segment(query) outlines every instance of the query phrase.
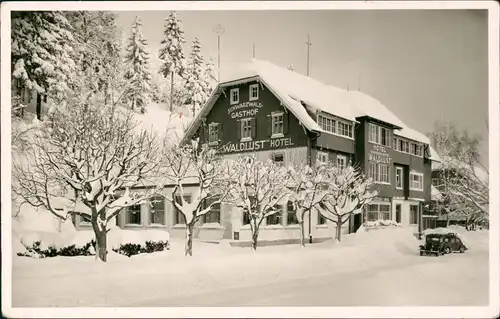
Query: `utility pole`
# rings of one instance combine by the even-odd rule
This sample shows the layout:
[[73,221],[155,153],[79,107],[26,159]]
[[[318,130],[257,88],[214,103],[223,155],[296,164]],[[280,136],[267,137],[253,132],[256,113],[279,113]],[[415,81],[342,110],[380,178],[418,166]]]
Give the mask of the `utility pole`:
[[308,37],[307,42],[305,42],[307,45],[307,61],[306,76],[309,76],[309,69],[310,53],[310,47],[312,44],[310,41],[310,37],[308,33]]
[[225,31],[224,27],[219,24],[213,30],[217,35],[217,39],[218,55],[217,66],[218,72],[218,76],[217,80],[220,84],[220,38],[224,33]]
[[253,47],[252,56],[255,60],[255,44],[253,44]]

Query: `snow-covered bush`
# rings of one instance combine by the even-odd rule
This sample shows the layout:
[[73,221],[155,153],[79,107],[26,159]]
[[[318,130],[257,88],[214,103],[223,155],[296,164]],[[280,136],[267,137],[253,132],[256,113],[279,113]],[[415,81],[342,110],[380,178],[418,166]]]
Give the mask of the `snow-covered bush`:
[[128,257],[139,254],[144,253],[151,253],[159,251],[168,250],[170,249],[170,245],[169,241],[145,241],[144,245],[133,243],[129,243],[123,244],[117,249],[113,249],[114,252],[124,255]]
[[398,227],[396,226],[401,226],[401,224],[396,222],[392,220],[377,220],[375,221],[367,221],[362,225],[366,228],[387,227],[390,226]]
[[37,258],[46,258],[60,256],[88,256],[95,255],[95,241],[93,240],[82,247],[77,247],[74,245],[72,245],[60,248],[59,249],[54,246],[49,246],[44,250],[42,246],[42,242],[39,240],[34,242],[29,246],[25,246],[27,252],[18,252],[17,255],[20,256],[30,257]]

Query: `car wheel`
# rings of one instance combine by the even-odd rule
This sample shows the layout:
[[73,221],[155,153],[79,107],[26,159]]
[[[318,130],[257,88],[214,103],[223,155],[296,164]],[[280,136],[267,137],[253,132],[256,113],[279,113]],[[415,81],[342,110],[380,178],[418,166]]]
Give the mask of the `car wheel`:
[[445,253],[448,254],[452,253],[451,252],[451,251],[450,247],[446,247],[445,249]]
[[459,250],[460,253],[464,253],[465,251],[465,247],[463,246],[461,246]]

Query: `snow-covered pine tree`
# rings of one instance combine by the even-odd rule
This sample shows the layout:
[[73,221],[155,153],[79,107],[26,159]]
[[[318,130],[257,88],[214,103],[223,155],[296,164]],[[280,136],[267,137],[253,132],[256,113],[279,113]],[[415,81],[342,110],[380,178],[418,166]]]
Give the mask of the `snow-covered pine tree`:
[[115,14],[110,12],[96,11],[68,11],[65,14],[74,30],[74,35],[76,42],[76,47],[77,77],[84,78],[92,94],[102,93],[107,101],[114,98],[122,92],[114,92],[122,90],[123,83],[117,83],[115,74],[123,70],[122,47],[120,31],[117,27]]
[[132,110],[139,110],[143,115],[146,111],[146,106],[149,102],[152,89],[152,79],[149,67],[149,54],[146,50],[147,42],[143,36],[141,31],[142,23],[140,16],[137,15],[132,27],[132,31],[126,51],[125,62],[127,69],[125,77],[130,82],[130,86],[127,92],[127,98],[131,106]]
[[184,72],[185,64],[185,57],[182,45],[185,43],[184,31],[182,29],[182,23],[177,17],[176,11],[172,11],[165,20],[166,22],[164,28],[164,38],[161,42],[162,46],[159,51],[159,57],[162,62],[160,70],[160,73],[166,78],[170,77],[170,111],[173,110],[174,86],[174,81],[175,75],[182,76]]
[[34,90],[38,95],[37,99],[46,94],[55,100],[65,96],[71,84],[75,66],[73,47],[74,38],[71,32],[72,28],[62,11],[17,11],[12,13],[11,39],[12,47],[11,52],[12,76],[18,83],[18,88]]
[[213,62],[212,58],[209,58],[205,65],[204,80],[205,82],[204,87],[206,91],[205,94],[206,98],[205,103],[207,98],[208,99],[214,89],[216,82],[217,84],[217,79],[214,72],[215,68],[214,62]]
[[194,117],[206,100],[206,93],[207,91],[204,73],[205,70],[204,59],[201,53],[201,45],[197,36],[195,37],[192,45],[192,49],[185,73],[185,85],[188,95],[188,99],[187,103],[191,106],[191,110]]

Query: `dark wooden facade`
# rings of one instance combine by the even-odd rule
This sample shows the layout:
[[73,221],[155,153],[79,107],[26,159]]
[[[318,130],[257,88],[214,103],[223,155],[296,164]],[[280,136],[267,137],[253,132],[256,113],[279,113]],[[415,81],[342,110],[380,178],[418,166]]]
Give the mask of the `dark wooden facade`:
[[[231,86],[225,86],[210,111],[204,119],[204,123],[196,130],[196,135],[200,136],[202,142],[208,142],[209,129],[210,123],[219,123],[219,140],[217,144],[223,154],[228,154],[286,149],[300,147],[308,148],[312,164],[316,160],[318,151],[329,153],[327,158],[335,163],[338,155],[343,155],[352,163],[364,170],[365,174],[369,175],[369,163],[374,154],[383,155],[384,161],[389,167],[389,184],[374,184],[379,191],[379,198],[396,198],[427,200],[431,199],[431,161],[423,156],[418,156],[398,151],[393,148],[393,139],[398,127],[367,117],[358,118],[354,126],[354,139],[324,132],[318,135],[305,129],[298,120],[263,83],[253,80],[252,81]],[[369,141],[369,123],[383,127],[389,131],[389,145],[385,146],[375,144]],[[277,112],[283,112],[284,118],[283,136],[273,138],[271,132],[271,114]],[[241,141],[241,130],[240,121],[245,118],[252,118],[252,132],[251,141]],[[423,191],[410,190],[410,171],[415,171],[423,174]],[[403,167],[403,189],[396,189],[396,166]],[[239,88],[239,102],[234,104],[230,103],[230,93],[233,88]],[[251,85],[258,85],[258,100],[250,101],[250,89]],[[308,156],[304,156],[305,163]]]

